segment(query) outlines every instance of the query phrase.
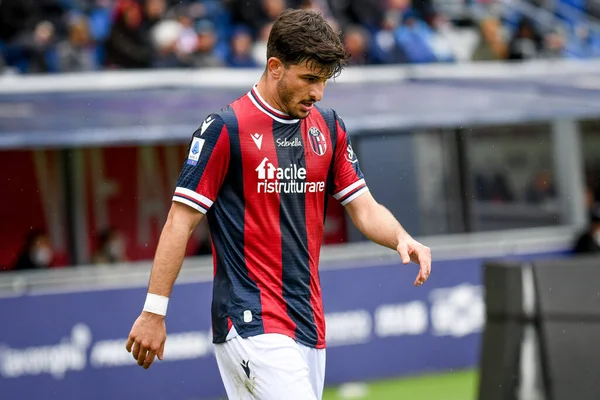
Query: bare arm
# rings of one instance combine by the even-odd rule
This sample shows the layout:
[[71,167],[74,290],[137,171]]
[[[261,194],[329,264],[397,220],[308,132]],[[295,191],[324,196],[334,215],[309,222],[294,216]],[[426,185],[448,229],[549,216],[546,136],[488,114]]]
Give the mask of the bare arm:
[[[166,222],[160,237],[149,282],[148,293],[169,297],[177,277],[181,269],[188,240],[202,218],[203,214],[181,203],[173,202]],[[132,327],[126,346],[127,351],[132,353],[138,364],[146,369],[150,367],[156,355],[162,361],[166,336],[166,327],[163,315],[143,311]]]
[[188,206],[177,202],[173,202],[166,222],[161,234],[154,260],[148,288],[149,293],[170,297],[171,292],[177,277],[181,269],[189,239],[204,215]]
[[431,252],[429,248],[416,241],[402,226],[391,213],[390,211],[380,204],[376,202],[370,192],[366,192],[346,205],[346,209],[350,216],[355,226],[369,239],[378,244],[397,251],[400,255],[404,264],[408,264],[411,260],[420,266],[420,271],[414,283],[417,287],[424,283],[430,275],[431,267]]

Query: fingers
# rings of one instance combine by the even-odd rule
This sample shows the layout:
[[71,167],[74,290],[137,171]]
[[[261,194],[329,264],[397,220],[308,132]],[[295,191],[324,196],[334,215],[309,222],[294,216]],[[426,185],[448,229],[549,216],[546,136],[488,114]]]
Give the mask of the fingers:
[[402,263],[406,264],[410,263],[410,257],[408,251],[408,247],[406,243],[400,243],[397,248],[397,251],[401,257]]
[[429,277],[431,273],[431,252],[429,247],[423,246],[423,248],[419,250],[418,254],[419,258],[420,270],[415,281],[415,286],[419,286],[426,282]]
[[134,341],[133,337],[130,336],[127,342],[126,347],[127,352],[131,352],[132,351],[132,347],[134,343]]
[[142,365],[144,369],[148,369],[154,360],[156,355],[156,351],[149,350],[146,356],[146,357],[143,362],[143,365]]
[[149,346],[144,343],[143,342],[140,346],[140,351],[139,351],[136,359],[139,366],[143,366],[149,350]]
[[134,339],[130,338],[127,343],[126,347],[128,352],[131,352],[133,357],[137,362],[138,365],[143,367],[144,369],[148,369],[154,361],[157,356],[159,360],[163,360],[164,348],[164,342],[159,346],[153,346],[149,344],[145,343],[140,343]]
[[422,271],[419,271],[419,272],[414,283],[414,286],[420,286],[423,284],[424,284],[427,279],[427,278]]
[[140,345],[136,340],[133,345],[132,351],[132,355],[135,360],[137,360],[140,352]]
[[157,354],[158,359],[162,361],[163,360],[164,352],[165,342],[163,341],[161,345]]

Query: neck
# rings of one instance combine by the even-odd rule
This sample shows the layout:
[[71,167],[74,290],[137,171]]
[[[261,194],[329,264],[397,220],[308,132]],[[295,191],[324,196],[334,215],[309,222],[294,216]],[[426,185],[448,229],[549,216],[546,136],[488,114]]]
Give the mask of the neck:
[[260,95],[267,104],[279,111],[286,113],[277,94],[277,84],[268,78],[266,74],[264,74],[259,81],[256,86],[258,91]]

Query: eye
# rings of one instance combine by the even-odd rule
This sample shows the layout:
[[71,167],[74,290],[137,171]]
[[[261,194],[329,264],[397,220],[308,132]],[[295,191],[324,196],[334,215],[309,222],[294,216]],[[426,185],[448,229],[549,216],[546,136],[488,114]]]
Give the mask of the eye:
[[318,78],[313,76],[309,76],[305,77],[305,80],[310,83],[314,83],[318,81]]

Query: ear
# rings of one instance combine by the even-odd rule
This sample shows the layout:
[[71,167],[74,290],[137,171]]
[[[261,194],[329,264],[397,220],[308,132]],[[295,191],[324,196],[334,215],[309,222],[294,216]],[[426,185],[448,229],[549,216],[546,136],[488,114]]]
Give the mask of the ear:
[[278,80],[283,76],[284,68],[285,68],[283,64],[279,59],[275,57],[272,57],[268,59],[267,64],[267,69],[268,75],[271,75],[274,79]]

